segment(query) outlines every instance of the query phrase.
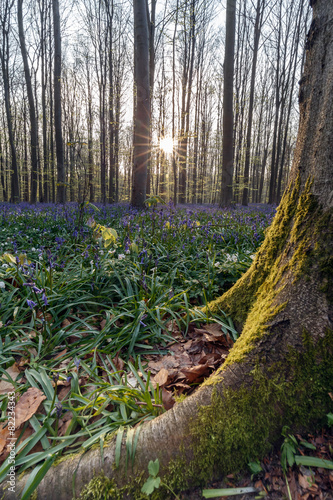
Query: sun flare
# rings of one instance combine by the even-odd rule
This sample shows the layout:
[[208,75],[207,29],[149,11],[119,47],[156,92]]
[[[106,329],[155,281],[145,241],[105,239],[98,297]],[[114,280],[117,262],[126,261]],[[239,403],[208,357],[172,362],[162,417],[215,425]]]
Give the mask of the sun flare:
[[165,136],[167,137],[160,138],[160,147],[165,153],[170,154],[173,152],[174,145],[174,141],[171,137]]

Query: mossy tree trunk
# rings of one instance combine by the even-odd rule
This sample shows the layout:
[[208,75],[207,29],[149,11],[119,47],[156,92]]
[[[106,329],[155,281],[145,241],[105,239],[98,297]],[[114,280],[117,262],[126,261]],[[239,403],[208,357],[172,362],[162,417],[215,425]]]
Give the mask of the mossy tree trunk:
[[[121,498],[123,490],[113,491],[113,483],[120,488],[130,484],[129,498],[140,499],[139,478],[147,475],[148,460],[159,459],[162,473],[171,486],[181,490],[243,467],[249,460],[262,457],[280,438],[283,425],[288,425],[294,430],[320,422],[333,407],[329,394],[333,389],[333,278],[333,141],[333,3],[317,0],[313,5],[313,20],[308,37],[305,72],[301,82],[300,99],[301,120],[290,184],[278,209],[277,214],[250,269],[224,296],[209,304],[211,310],[223,309],[234,319],[241,334],[222,369],[207,380],[197,392],[165,414],[142,426],[137,445],[134,466],[125,474],[126,447],[124,442],[120,467],[115,471],[115,440],[104,449],[104,462],[98,448],[65,461],[51,469],[38,488],[37,498],[66,500],[73,497],[72,482],[74,473],[76,494],[90,481],[90,493],[83,498]],[[105,480],[90,480],[103,470]],[[156,494],[165,499],[168,495],[165,491]],[[22,478],[19,487],[25,485]],[[4,498],[11,498],[7,492]]]

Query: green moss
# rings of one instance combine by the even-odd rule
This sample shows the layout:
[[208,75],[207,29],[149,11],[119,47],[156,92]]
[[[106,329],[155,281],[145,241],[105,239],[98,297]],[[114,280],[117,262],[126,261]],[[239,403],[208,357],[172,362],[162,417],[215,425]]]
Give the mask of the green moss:
[[188,467],[184,467],[182,457],[173,463],[165,480],[174,488],[185,489],[187,484],[201,485],[213,478],[242,469],[251,460],[263,457],[280,437],[283,425],[288,425],[293,432],[308,428],[314,425],[322,425],[325,421],[327,412],[332,411],[333,403],[328,393],[333,390],[333,331],[327,331],[326,336],[314,345],[310,335],[304,334],[304,350],[301,354],[291,349],[284,363],[273,364],[266,372],[258,364],[249,377],[248,382],[236,390],[226,389],[222,394],[215,392],[210,406],[200,408],[198,418],[190,423],[190,430],[195,444],[194,459]]
[[276,265],[289,236],[291,230],[293,218],[296,210],[300,187],[300,183],[298,179],[294,186],[290,186],[286,191],[282,199],[275,217],[270,228],[268,228],[265,240],[259,250],[250,268],[229,291],[217,299],[209,303],[205,309],[215,313],[222,309],[224,312],[232,317],[239,330],[241,330],[251,309],[257,298],[259,289],[272,271],[272,267]]
[[[287,305],[279,303],[278,296],[288,281],[295,281],[300,278],[307,279],[317,275],[320,288],[326,295],[329,301],[333,304],[333,259],[332,255],[333,211],[324,212],[318,204],[315,197],[311,192],[312,180],[308,179],[301,193],[299,181],[287,191],[282,200],[274,220],[267,233],[266,238],[252,265],[245,275],[226,294],[206,306],[211,311],[215,311],[220,308],[230,315],[242,333],[220,371],[224,370],[233,363],[243,361],[247,354],[251,352],[258,339],[270,332],[270,325],[276,315]],[[214,378],[206,383],[215,383]],[[319,267],[319,271],[314,268]]]

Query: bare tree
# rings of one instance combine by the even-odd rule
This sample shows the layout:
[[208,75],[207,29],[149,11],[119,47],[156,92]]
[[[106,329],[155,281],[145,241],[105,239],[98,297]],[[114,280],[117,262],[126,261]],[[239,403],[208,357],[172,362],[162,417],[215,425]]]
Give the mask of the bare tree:
[[54,42],[54,114],[55,132],[56,146],[57,168],[57,203],[65,203],[66,199],[65,169],[63,148],[62,125],[62,111],[61,104],[62,106],[61,91],[61,36],[60,25],[59,0],[52,0],[53,14]]
[[4,94],[7,123],[11,155],[11,202],[18,202],[20,199],[20,190],[18,169],[16,149],[13,126],[12,113],[10,97],[10,82],[9,71],[10,49],[10,42],[9,38],[10,34],[10,23],[11,11],[14,4],[14,0],[10,2],[3,0],[1,0],[0,9],[0,27],[1,31],[0,50],[0,56]]
[[31,155],[31,195],[30,199],[31,203],[35,204],[37,200],[38,163],[37,156],[38,143],[37,140],[37,124],[35,106],[35,101],[33,91],[26,47],[23,22],[22,9],[23,0],[18,0],[18,8],[17,12],[18,16],[18,22],[20,46],[24,67],[25,80],[26,84],[29,107],[30,121],[30,133]]
[[133,4],[134,12],[134,77],[136,96],[135,100],[134,121],[133,152],[133,179],[131,204],[136,207],[144,207],[146,196],[147,168],[149,149],[150,107],[149,57],[149,41],[147,13],[145,0],[134,0]]
[[226,27],[225,51],[224,68],[224,80],[223,103],[223,147],[222,170],[222,181],[220,202],[220,206],[230,206],[232,202],[233,164],[233,88],[234,66],[235,25],[236,11],[236,0],[227,0]]

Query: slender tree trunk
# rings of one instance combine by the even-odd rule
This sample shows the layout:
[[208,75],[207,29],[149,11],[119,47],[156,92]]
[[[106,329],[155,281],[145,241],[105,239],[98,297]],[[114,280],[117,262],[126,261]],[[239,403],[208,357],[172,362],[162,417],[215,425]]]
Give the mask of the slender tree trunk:
[[12,113],[10,99],[9,68],[9,35],[10,11],[14,2],[6,4],[4,12],[2,12],[1,20],[2,42],[0,49],[0,56],[4,93],[5,106],[9,141],[11,154],[11,173],[10,177],[11,181],[11,196],[10,198],[12,202],[16,203],[20,201],[20,190],[18,169],[16,147],[14,137]]
[[227,0],[226,27],[226,39],[225,48],[224,71],[223,113],[223,147],[222,170],[222,181],[220,202],[220,206],[230,206],[232,202],[233,182],[233,172],[234,168],[233,159],[233,87],[234,65],[235,26],[235,22],[236,0]]
[[143,208],[146,197],[147,169],[149,142],[150,116],[150,96],[149,73],[149,42],[147,13],[145,0],[134,0],[133,4],[134,10],[134,15],[135,65],[135,85],[136,93],[134,118],[133,157],[133,180],[131,205]]
[[18,0],[18,24],[20,45],[24,68],[25,79],[29,106],[30,120],[30,133],[31,155],[31,197],[30,199],[31,203],[35,204],[37,200],[37,184],[38,174],[37,151],[37,124],[33,91],[27,53],[26,49],[22,13],[22,8],[23,0]]
[[244,186],[242,200],[242,205],[247,206],[248,204],[248,196],[249,174],[251,147],[252,127],[252,123],[254,103],[254,95],[256,74],[258,51],[262,24],[263,14],[265,7],[265,0],[257,0],[256,15],[254,31],[254,38],[253,53],[250,88],[249,107],[247,129],[246,146],[244,172]]
[[59,4],[59,0],[52,0],[53,14],[54,40],[54,114],[56,150],[57,166],[57,202],[63,204],[66,200],[65,170],[63,149],[62,126],[62,110],[61,87],[61,36],[60,25]]

